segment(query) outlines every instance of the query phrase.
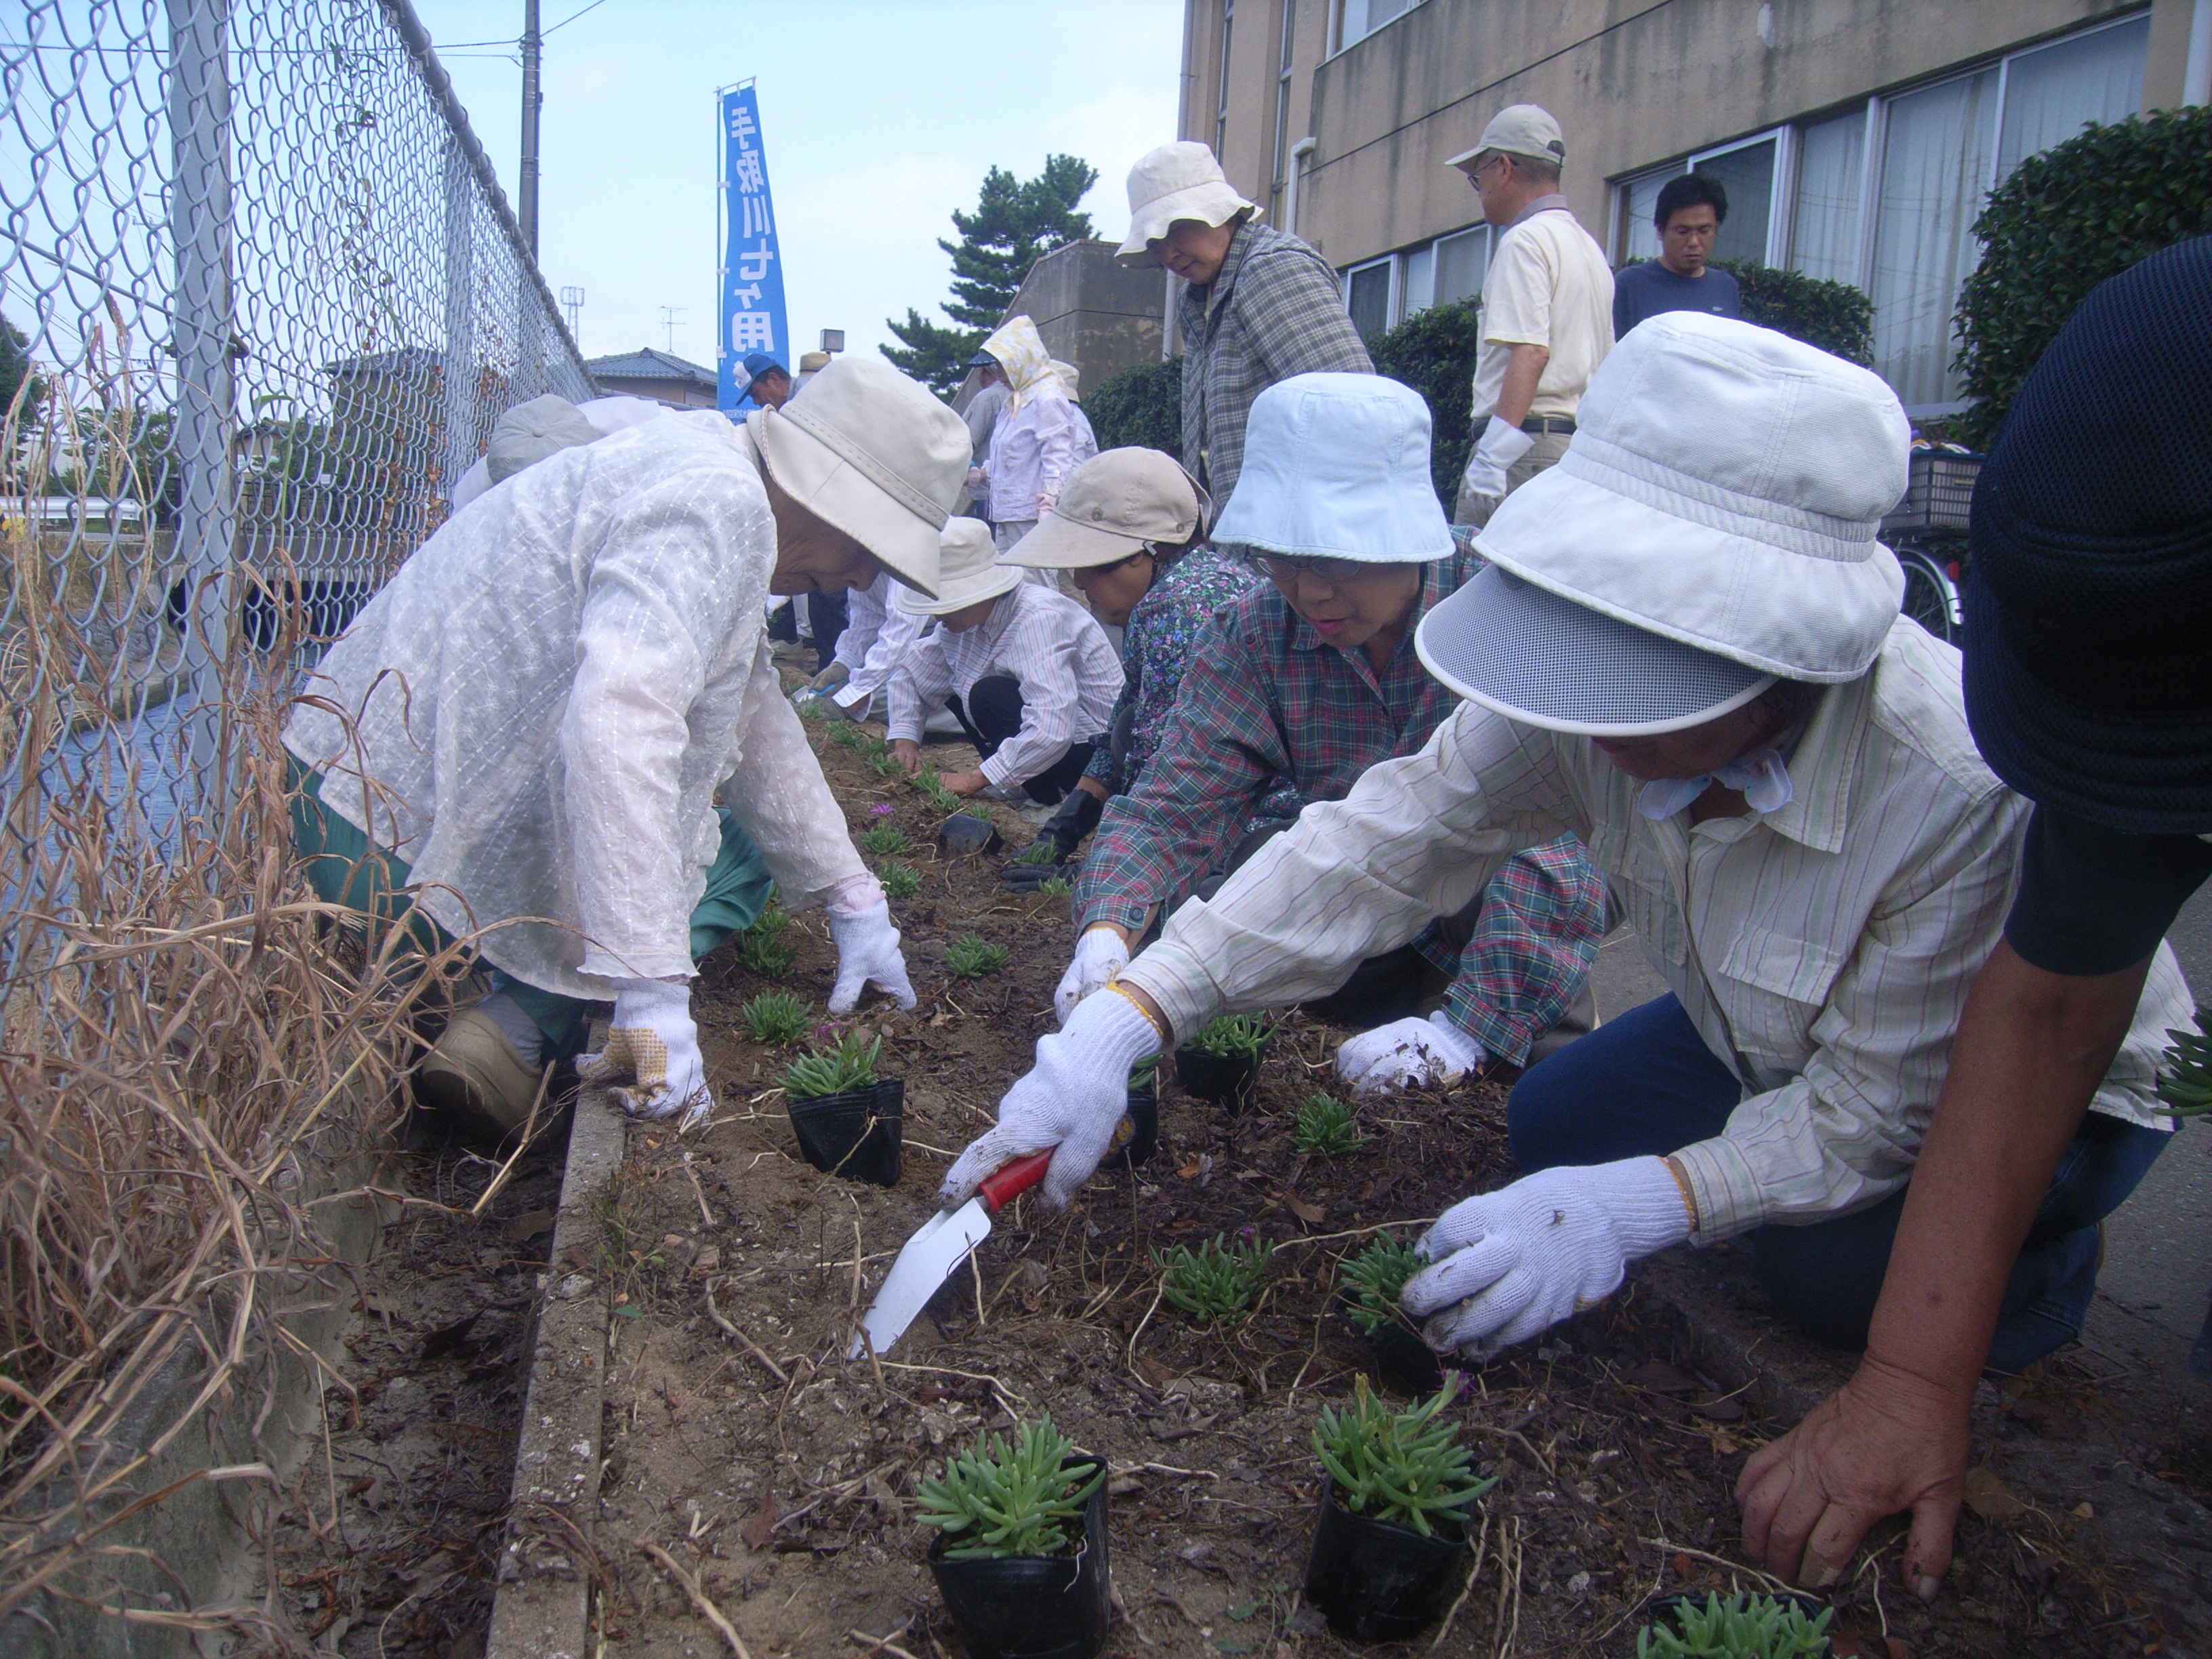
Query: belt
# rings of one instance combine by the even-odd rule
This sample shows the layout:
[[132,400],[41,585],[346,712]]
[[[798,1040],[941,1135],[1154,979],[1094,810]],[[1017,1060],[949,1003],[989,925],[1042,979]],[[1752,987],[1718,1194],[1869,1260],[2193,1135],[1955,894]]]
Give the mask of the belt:
[[1536,416],[1523,421],[1520,427],[1523,432],[1540,436],[1555,434],[1571,436],[1577,430],[1577,422],[1572,417]]

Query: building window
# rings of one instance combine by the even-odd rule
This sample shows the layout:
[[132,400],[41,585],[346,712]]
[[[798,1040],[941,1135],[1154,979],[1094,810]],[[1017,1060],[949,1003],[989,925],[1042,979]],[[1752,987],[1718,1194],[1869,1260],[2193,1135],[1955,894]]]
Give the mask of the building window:
[[1486,275],[1492,244],[1492,230],[1486,224],[1479,226],[1438,239],[1435,244],[1434,303],[1443,306],[1479,294]]
[[[1661,185],[1691,169],[1718,175],[1728,187],[1731,210],[1715,257],[1757,258],[1859,286],[1875,302],[1875,364],[1912,413],[1936,415],[1958,407],[1952,325],[1959,289],[1980,255],[1971,229],[1990,191],[2024,160],[2079,132],[2086,123],[2118,121],[2139,111],[2149,29],[2148,14],[2136,13],[1826,118],[1752,137],[1643,172],[1616,182],[1615,261],[1657,257],[1658,245],[1651,220]],[[1437,292],[1445,290],[1440,255]]]
[[1231,52],[1235,0],[1223,0],[1218,88],[1216,134],[1213,149],[1217,162],[1223,157],[1225,144],[1230,100]]
[[1341,0],[1340,33],[1336,49],[1341,52],[1420,3],[1420,0]]
[[1275,223],[1281,224],[1283,199],[1291,159],[1289,155],[1289,129],[1297,0],[1283,0],[1276,94],[1271,212]]
[[1395,256],[1387,256],[1350,269],[1346,276],[1346,307],[1362,339],[1370,343],[1392,325]]

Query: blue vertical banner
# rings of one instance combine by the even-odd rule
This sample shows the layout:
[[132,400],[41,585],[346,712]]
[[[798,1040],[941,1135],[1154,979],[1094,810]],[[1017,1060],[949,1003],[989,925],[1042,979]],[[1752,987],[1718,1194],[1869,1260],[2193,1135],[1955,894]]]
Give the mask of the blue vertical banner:
[[790,351],[780,252],[760,132],[756,85],[749,80],[719,94],[722,144],[721,194],[725,229],[720,306],[721,335],[718,352],[718,408],[731,412],[751,409],[742,360],[753,352],[768,352],[795,373],[795,362]]

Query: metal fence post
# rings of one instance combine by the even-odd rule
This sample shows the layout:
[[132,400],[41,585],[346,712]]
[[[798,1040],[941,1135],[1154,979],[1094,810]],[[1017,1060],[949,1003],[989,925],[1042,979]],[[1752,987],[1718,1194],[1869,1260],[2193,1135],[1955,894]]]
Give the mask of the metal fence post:
[[462,476],[476,459],[475,410],[477,398],[472,226],[476,185],[459,139],[449,134],[442,148],[444,204],[444,307],[442,494],[450,503]]
[[172,298],[177,380],[173,450],[181,477],[174,558],[188,602],[185,645],[193,702],[190,778],[179,781],[179,807],[210,812],[221,801],[222,671],[228,655],[236,500],[230,465],[234,426],[232,253],[231,96],[227,51],[230,0],[166,0],[171,36],[168,100],[173,163],[169,217],[176,274]]

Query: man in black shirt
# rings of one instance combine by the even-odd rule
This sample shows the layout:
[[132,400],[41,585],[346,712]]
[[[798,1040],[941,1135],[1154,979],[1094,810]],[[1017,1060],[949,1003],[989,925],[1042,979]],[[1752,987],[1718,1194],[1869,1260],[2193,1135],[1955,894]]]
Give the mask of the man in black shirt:
[[1670,180],[1660,191],[1654,222],[1662,244],[1659,260],[1631,265],[1616,273],[1613,302],[1614,336],[1617,342],[1643,319],[1670,310],[1698,311],[1729,318],[1741,318],[1739,286],[1733,274],[1706,264],[1728,209],[1725,189],[1717,179],[1693,173]]
[[2159,252],[2094,290],[2027,379],[1982,471],[1974,496],[1963,684],[1973,735],[1991,769],[2036,803],[2006,934],[1974,983],[1906,1203],[1862,1365],[1850,1382],[1748,1463],[1737,1488],[1751,1554],[1819,1588],[1837,1582],[1870,1524],[1903,1509],[1914,1517],[1903,1564],[1907,1586],[1930,1599],[1948,1566],[1966,1464],[1968,1413],[2012,1263],[2061,1158],[2130,1023],[2154,951],[2184,902],[2212,872],[2212,237]]

